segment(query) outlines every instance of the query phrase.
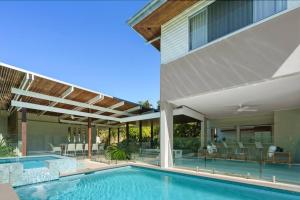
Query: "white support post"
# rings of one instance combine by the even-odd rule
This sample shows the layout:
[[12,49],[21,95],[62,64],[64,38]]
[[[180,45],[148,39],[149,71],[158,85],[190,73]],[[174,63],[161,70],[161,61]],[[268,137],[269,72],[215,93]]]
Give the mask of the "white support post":
[[240,136],[241,138],[240,131],[240,127],[238,124],[236,127],[236,138],[237,142],[240,142]]
[[170,103],[166,102],[161,102],[160,107],[161,111],[160,122],[160,150],[161,168],[166,168],[173,167],[173,107]]
[[203,149],[205,145],[205,131],[206,133],[205,128],[206,130],[205,126],[205,122],[203,119],[201,122],[201,126],[200,139],[201,149]]

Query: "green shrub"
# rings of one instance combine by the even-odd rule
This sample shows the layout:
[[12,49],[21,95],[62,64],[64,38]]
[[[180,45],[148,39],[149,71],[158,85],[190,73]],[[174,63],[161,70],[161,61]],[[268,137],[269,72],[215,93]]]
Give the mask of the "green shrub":
[[110,145],[112,146],[108,146],[105,153],[107,158],[111,160],[128,160],[130,156],[128,154],[124,149],[122,149],[119,147],[115,145]]
[[9,145],[5,139],[1,139],[0,142],[0,157],[3,157],[14,156],[13,149],[13,147]]

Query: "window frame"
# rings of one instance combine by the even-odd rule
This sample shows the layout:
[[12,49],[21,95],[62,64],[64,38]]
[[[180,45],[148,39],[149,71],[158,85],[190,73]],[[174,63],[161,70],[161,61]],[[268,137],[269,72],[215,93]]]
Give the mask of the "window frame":
[[[193,48],[192,49],[191,29],[191,19],[196,16],[204,12],[206,12],[206,29],[207,27],[206,31],[208,35],[208,10],[207,7],[209,6],[206,6],[202,8],[189,16],[188,17],[188,50],[189,52],[194,50],[200,47],[202,46],[200,46]],[[206,37],[206,42],[207,40],[206,45],[208,42],[208,36],[207,34]]]

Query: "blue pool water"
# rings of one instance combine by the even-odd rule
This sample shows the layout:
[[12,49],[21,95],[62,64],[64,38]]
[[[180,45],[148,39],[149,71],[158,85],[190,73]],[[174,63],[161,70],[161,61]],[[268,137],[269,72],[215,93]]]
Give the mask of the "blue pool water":
[[286,164],[268,164],[266,163],[262,165],[261,172],[261,177],[260,174],[260,166],[258,162],[244,161],[227,160],[219,159],[214,160],[212,159],[208,159],[205,166],[204,159],[190,158],[181,158],[175,160],[175,166],[179,167],[183,167],[195,170],[197,166],[199,169],[214,170],[218,173],[222,173],[233,174],[243,176],[247,176],[247,174],[254,178],[260,178],[268,181],[272,180],[273,176],[276,176],[276,180],[280,182],[285,182],[295,184],[300,184],[300,165],[295,164],[290,166]]
[[15,188],[21,200],[103,200],[180,200],[190,200],[194,199],[209,200],[259,200],[263,199],[282,200],[300,200],[300,193],[295,193],[276,190],[253,186],[222,181],[174,173],[168,173],[157,170],[153,170],[135,167],[124,167],[116,169],[100,171],[92,174],[71,176],[55,181],[39,184],[26,186]]
[[19,162],[23,164],[24,169],[36,168],[45,167],[47,166],[46,160],[50,160],[59,159],[59,157],[51,156],[40,156],[38,157],[30,157],[14,158],[0,159],[0,164],[14,163]]

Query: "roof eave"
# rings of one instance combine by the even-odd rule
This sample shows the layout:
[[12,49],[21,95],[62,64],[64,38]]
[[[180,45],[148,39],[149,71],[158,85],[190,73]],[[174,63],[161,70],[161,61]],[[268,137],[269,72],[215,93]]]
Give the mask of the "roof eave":
[[144,19],[157,9],[166,2],[168,1],[166,0],[152,0],[142,9],[127,21],[128,24],[132,27],[134,26]]

